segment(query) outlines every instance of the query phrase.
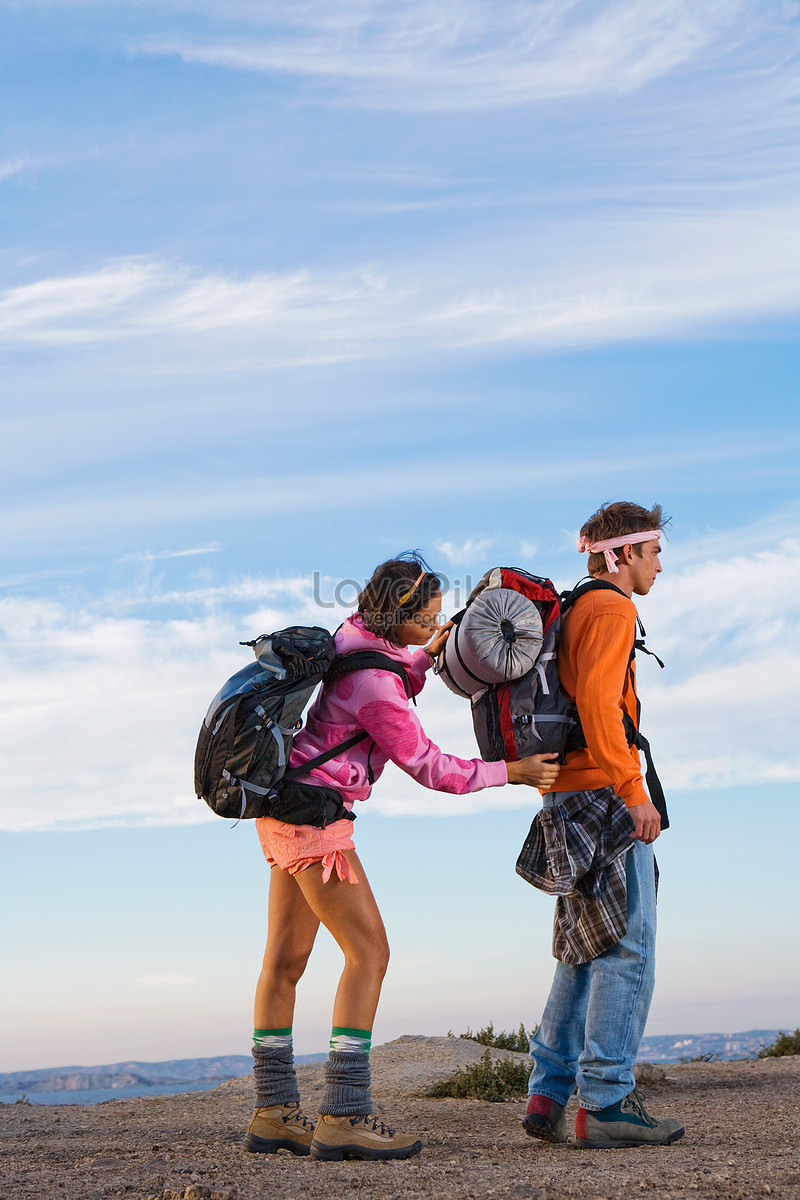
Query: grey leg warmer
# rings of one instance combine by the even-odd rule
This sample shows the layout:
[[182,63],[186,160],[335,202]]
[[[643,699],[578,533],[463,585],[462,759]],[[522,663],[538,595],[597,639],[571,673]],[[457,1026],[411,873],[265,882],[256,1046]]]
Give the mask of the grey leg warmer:
[[321,1115],[344,1116],[366,1115],[371,1113],[369,1054],[361,1052],[330,1051],[328,1060],[325,1066],[325,1085],[322,1099],[318,1111]]
[[290,1046],[274,1047],[254,1045],[252,1051],[254,1062],[255,1089],[256,1093],[255,1107],[270,1107],[290,1103],[299,1103],[299,1096],[293,1060],[293,1053]]

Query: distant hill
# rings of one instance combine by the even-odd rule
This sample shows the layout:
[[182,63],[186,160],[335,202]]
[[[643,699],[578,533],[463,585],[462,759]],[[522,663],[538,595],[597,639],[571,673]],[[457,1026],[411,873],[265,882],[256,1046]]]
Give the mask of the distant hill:
[[[123,1089],[174,1086],[178,1091],[182,1085],[212,1087],[227,1080],[248,1074],[252,1068],[251,1055],[230,1055],[205,1058],[195,1058],[152,1063],[132,1061],[100,1066],[71,1066],[0,1074],[0,1095],[49,1093],[107,1089]],[[656,1063],[676,1062],[708,1055],[723,1060],[756,1057],[762,1046],[771,1044],[778,1035],[778,1030],[752,1030],[738,1033],[713,1033],[693,1035],[663,1035],[644,1038],[638,1060]],[[320,1061],[327,1056],[323,1053],[295,1056],[298,1064]]]
[[[60,1091],[80,1091],[92,1089],[119,1089],[207,1083],[209,1087],[246,1074],[252,1070],[253,1061],[251,1055],[231,1055],[205,1058],[174,1060],[152,1063],[133,1061],[93,1067],[71,1066],[0,1074],[0,1094],[23,1092],[27,1095]],[[318,1061],[327,1056],[326,1054],[296,1055],[297,1064]]]
[[756,1057],[763,1046],[772,1044],[778,1036],[779,1030],[752,1030],[738,1033],[712,1033],[693,1035],[663,1035],[643,1038],[638,1057],[640,1061],[659,1062],[678,1062],[684,1059],[693,1059],[709,1055],[720,1061]]

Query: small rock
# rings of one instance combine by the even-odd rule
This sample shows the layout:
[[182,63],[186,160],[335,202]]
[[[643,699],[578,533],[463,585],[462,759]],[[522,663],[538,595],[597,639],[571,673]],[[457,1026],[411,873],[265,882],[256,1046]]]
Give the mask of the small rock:
[[667,1079],[666,1071],[662,1068],[646,1061],[637,1063],[633,1067],[634,1077],[637,1083],[646,1086],[653,1086],[665,1083]]

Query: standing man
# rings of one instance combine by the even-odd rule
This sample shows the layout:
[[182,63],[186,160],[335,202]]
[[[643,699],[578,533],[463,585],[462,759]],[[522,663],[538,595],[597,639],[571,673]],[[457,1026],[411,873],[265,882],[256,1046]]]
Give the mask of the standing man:
[[604,505],[582,526],[578,548],[589,552],[588,569],[593,582],[577,589],[563,619],[558,665],[562,687],[576,705],[586,747],[569,753],[533,827],[539,826],[539,885],[558,895],[553,951],[559,962],[540,1026],[530,1045],[534,1061],[524,1127],[529,1134],[550,1142],[566,1141],[565,1105],[577,1086],[580,1107],[576,1120],[577,1145],[595,1148],[672,1143],[685,1132],[677,1119],[657,1120],[649,1115],[635,1086],[632,1069],[644,1031],[654,985],[654,948],[656,925],[656,869],[652,846],[667,819],[660,795],[658,811],[645,787],[637,747],[638,713],[633,656],[638,614],[631,596],[647,596],[660,571],[660,538],[668,520],[658,505],[649,510],[627,501]]

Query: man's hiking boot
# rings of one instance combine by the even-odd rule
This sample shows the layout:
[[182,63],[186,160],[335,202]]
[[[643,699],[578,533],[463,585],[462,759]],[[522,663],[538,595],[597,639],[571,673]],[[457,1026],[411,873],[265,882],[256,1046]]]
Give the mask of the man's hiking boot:
[[244,1138],[244,1145],[248,1150],[258,1153],[273,1153],[281,1149],[286,1149],[297,1155],[309,1155],[314,1133],[314,1122],[301,1114],[298,1103],[288,1103],[277,1106],[256,1108]]
[[602,1148],[635,1147],[643,1145],[668,1145],[684,1137],[684,1126],[675,1118],[657,1120],[652,1118],[645,1108],[642,1095],[635,1087],[631,1093],[616,1104],[597,1111],[587,1111],[584,1107],[579,1108],[576,1120],[576,1144],[583,1148]]
[[567,1139],[567,1126],[564,1107],[548,1097],[535,1094],[529,1097],[526,1114],[522,1122],[526,1133],[549,1143],[565,1143]]
[[412,1157],[422,1150],[422,1142],[412,1136],[399,1134],[372,1115],[336,1116],[325,1114],[319,1119],[311,1146],[311,1158],[328,1161],[340,1161],[346,1158],[354,1158],[368,1160],[401,1159]]

